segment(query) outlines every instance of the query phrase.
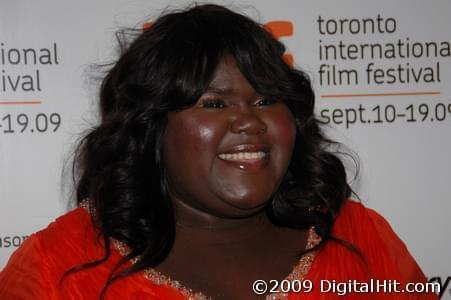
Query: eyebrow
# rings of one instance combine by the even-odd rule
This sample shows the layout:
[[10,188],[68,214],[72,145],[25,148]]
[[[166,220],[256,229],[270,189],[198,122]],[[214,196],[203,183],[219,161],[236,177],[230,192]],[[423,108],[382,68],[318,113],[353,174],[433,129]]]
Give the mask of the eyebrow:
[[233,89],[228,87],[221,87],[213,85],[211,85],[204,91],[207,93],[224,94],[231,94],[233,91]]

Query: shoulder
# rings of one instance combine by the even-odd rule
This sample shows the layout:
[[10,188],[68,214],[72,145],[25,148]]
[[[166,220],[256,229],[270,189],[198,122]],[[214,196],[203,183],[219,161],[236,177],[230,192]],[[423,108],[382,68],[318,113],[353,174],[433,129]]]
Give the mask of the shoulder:
[[35,234],[42,244],[45,246],[53,244],[56,240],[61,247],[61,241],[66,241],[71,242],[78,239],[85,239],[92,236],[94,234],[95,230],[90,214],[83,208],[77,208],[59,217],[52,222],[44,229],[39,231]]
[[78,263],[83,255],[83,247],[87,245],[86,241],[92,239],[94,229],[91,223],[89,214],[84,209],[75,209],[58,218],[46,228],[31,235],[11,256],[7,264],[0,274],[0,298],[29,299],[52,299],[52,291],[62,274]]
[[52,222],[44,229],[32,234],[23,244],[23,245],[14,252],[10,259],[9,264],[13,261],[15,257],[19,256],[23,259],[33,256],[43,258],[47,264],[56,263],[61,263],[61,258],[70,256],[76,252],[84,251],[89,244],[93,244],[92,242],[95,238],[96,234],[96,230],[94,226],[89,213],[85,210],[81,208],[77,208],[59,217]]
[[56,220],[49,224],[47,228],[36,233],[38,239],[43,253],[49,256],[48,259],[50,263],[61,264],[61,261],[65,261],[68,264],[77,264],[82,258],[85,262],[94,257],[98,257],[103,251],[103,245],[99,237],[98,231],[94,225],[91,215],[84,208],[77,208],[57,218]]
[[379,275],[395,279],[404,280],[409,280],[415,282],[424,282],[426,278],[405,244],[394,231],[388,221],[382,216],[374,210],[366,207],[361,203],[351,200],[346,200],[335,221],[332,233],[338,238],[350,243],[360,251],[368,265],[369,269],[374,273],[376,277]]
[[369,215],[376,218],[383,218],[382,216],[372,209],[366,207],[360,202],[358,202],[352,199],[349,199],[345,200],[337,216],[336,222],[341,222],[339,221],[346,220],[351,221],[351,220],[360,218],[365,217],[363,218],[369,217]]
[[336,218],[333,226],[332,233],[339,238],[349,242],[361,248],[368,248],[375,247],[380,250],[385,249],[396,248],[400,251],[407,251],[406,246],[396,234],[386,219],[374,210],[366,207],[362,204],[353,200],[348,199],[344,203]]
[[344,203],[335,220],[333,228],[333,233],[358,244],[362,242],[362,241],[358,239],[365,235],[367,241],[380,242],[380,238],[384,240],[383,244],[387,244],[392,246],[396,246],[406,251],[406,246],[394,231],[389,223],[381,214],[370,208],[365,207],[362,203],[349,199],[344,202]]

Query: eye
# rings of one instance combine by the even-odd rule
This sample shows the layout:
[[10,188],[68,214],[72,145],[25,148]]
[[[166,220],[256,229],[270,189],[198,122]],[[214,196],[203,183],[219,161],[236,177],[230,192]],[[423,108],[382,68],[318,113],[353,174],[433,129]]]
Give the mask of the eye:
[[277,100],[269,97],[262,97],[257,100],[255,104],[257,106],[266,106],[274,104],[278,102]]
[[201,107],[206,108],[210,108],[214,109],[223,108],[225,107],[225,103],[223,100],[219,99],[204,99],[206,100],[201,100]]

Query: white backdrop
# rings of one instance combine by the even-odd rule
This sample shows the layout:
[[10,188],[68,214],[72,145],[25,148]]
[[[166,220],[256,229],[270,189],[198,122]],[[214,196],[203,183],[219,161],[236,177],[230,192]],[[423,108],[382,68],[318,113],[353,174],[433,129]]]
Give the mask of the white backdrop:
[[[296,64],[312,75],[318,100],[317,112],[328,125],[327,130],[332,137],[346,144],[359,155],[361,167],[360,179],[353,184],[364,204],[375,209],[385,216],[406,244],[429,278],[439,279],[444,287],[451,274],[450,212],[451,206],[449,187],[451,183],[451,52],[450,48],[451,32],[451,2],[444,0],[429,1],[413,0],[392,1],[346,0],[303,1],[297,0],[273,1],[212,1],[231,5],[263,23],[278,21],[284,22],[280,34]],[[113,57],[116,46],[113,32],[123,26],[137,26],[157,15],[167,6],[182,7],[190,1],[103,0],[99,1],[6,0],[0,3],[0,269],[27,235],[45,226],[57,216],[67,210],[72,188],[68,172],[75,143],[81,132],[96,122],[96,84],[89,72],[90,65],[107,61]],[[442,299],[451,299],[451,282],[445,288]]]

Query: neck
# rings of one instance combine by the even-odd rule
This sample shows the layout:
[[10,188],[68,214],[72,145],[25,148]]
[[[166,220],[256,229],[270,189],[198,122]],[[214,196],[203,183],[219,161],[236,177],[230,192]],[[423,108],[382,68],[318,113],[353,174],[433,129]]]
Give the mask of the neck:
[[272,225],[263,209],[245,217],[240,217],[230,218],[212,215],[200,209],[188,205],[182,202],[174,201],[176,216],[176,239],[180,240],[189,239],[191,243],[206,244],[231,243],[237,243],[258,237],[262,233],[274,227]]

